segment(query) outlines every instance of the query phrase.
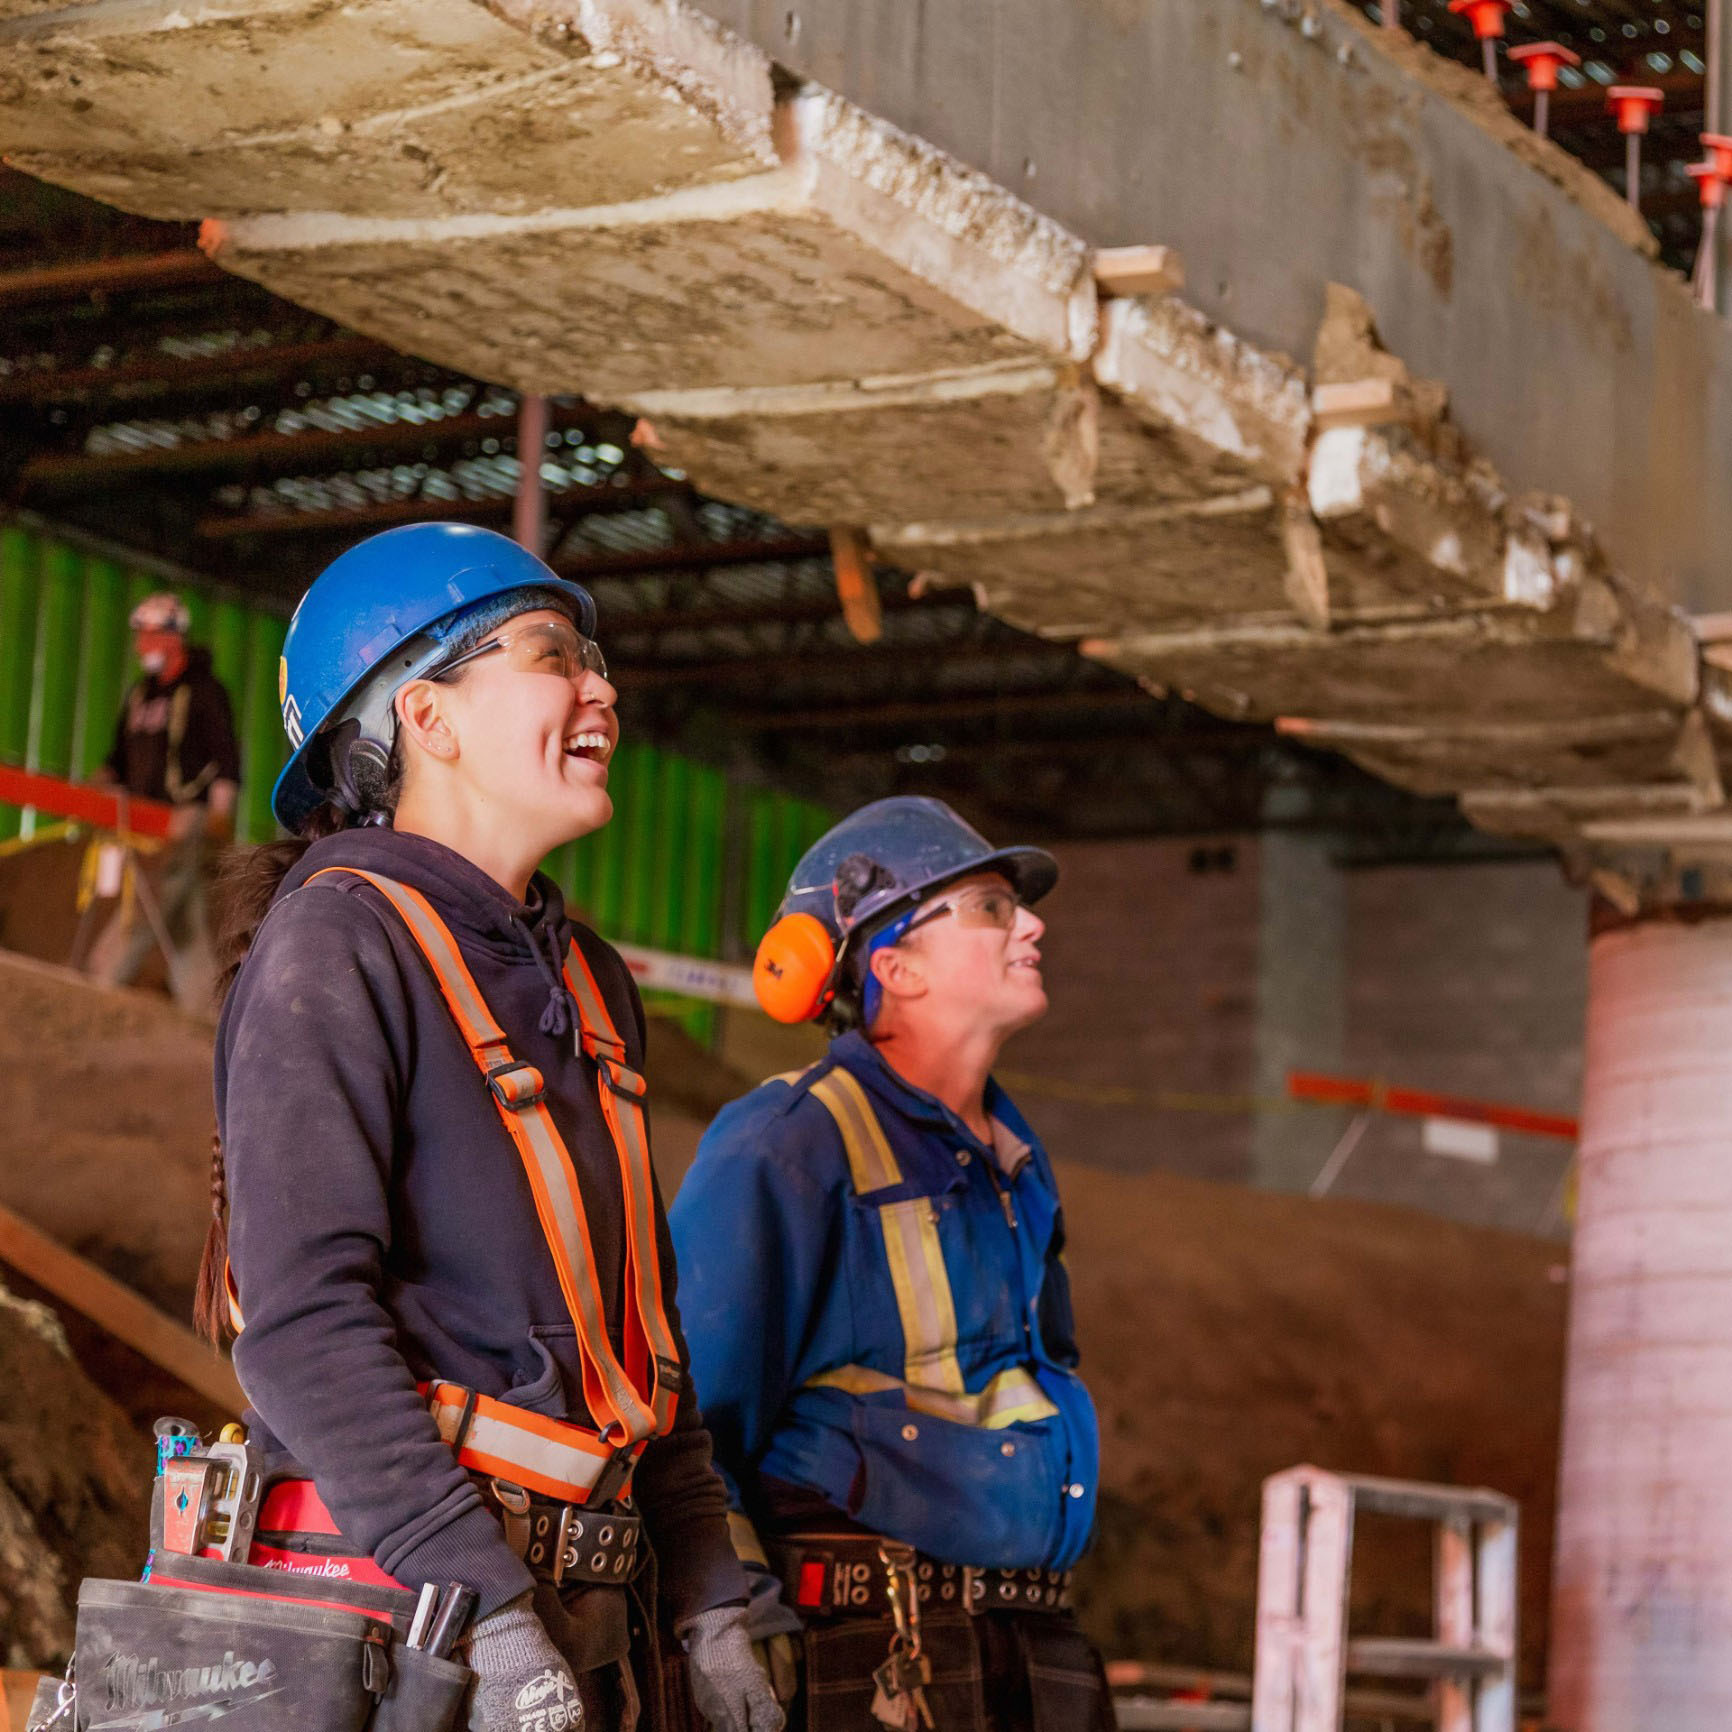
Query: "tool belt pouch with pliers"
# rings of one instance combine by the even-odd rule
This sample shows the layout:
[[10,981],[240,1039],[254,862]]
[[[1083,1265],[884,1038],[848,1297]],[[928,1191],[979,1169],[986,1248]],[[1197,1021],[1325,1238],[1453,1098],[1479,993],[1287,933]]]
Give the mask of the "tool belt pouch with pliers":
[[413,1593],[209,1559],[159,1555],[147,1582],[87,1579],[79,1589],[72,1688],[45,1686],[27,1724],[31,1731],[84,1732],[91,1728],[152,1729],[221,1718],[227,1732],[450,1732],[461,1725],[472,1674],[467,1667],[405,1644],[417,1597]]

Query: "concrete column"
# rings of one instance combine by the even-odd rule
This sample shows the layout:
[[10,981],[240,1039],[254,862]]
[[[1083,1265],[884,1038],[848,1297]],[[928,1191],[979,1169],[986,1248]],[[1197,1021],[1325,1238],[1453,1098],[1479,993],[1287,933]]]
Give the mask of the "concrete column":
[[1550,1715],[1564,1732],[1723,1732],[1732,1725],[1732,915],[1691,923],[1654,921],[1604,933],[1592,943],[1579,1182],[1551,1635]]
[[[1323,832],[1270,829],[1260,839],[1260,913],[1256,1039],[1256,1093],[1272,1100],[1284,1097],[1287,1072],[1295,1069],[1340,1072],[1344,1050],[1346,917],[1343,875],[1330,859],[1333,837]],[[1332,1111],[1310,1110],[1303,1112],[1260,1111],[1253,1125],[1252,1182],[1275,1190],[1308,1190],[1338,1141],[1348,1118]]]

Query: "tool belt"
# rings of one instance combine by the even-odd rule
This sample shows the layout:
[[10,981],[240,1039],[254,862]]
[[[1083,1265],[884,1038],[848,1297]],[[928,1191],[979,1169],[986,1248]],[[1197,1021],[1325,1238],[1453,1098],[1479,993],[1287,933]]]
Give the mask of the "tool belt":
[[875,1535],[788,1535],[765,1542],[767,1555],[795,1607],[803,1614],[820,1617],[878,1617],[892,1614],[892,1583],[898,1571],[911,1576],[916,1603],[921,1610],[960,1609],[973,1614],[1001,1611],[1054,1613],[1070,1611],[1072,1572],[1038,1568],[1018,1570],[957,1565],[941,1562]]
[[[507,1541],[536,1576],[557,1586],[575,1583],[625,1585],[638,1575],[646,1555],[640,1516],[615,1508],[596,1509],[532,1496],[520,1487],[494,1479],[480,1483],[483,1494],[501,1520]],[[397,1585],[368,1558],[360,1555],[344,1540],[310,1479],[289,1478],[275,1481],[264,1495],[256,1529],[241,1560],[277,1570],[379,1585]]]
[[508,1542],[535,1575],[557,1586],[575,1583],[623,1585],[636,1578],[646,1560],[647,1548],[643,1542],[641,1516],[618,1509],[596,1509],[532,1496],[518,1487],[495,1480],[484,1491],[500,1515]]

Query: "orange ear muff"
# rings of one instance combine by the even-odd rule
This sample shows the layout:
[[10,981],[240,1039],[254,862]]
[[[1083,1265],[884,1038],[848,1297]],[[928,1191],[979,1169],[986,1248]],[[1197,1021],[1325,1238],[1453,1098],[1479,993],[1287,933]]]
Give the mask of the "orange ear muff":
[[752,973],[756,997],[767,1014],[780,1023],[795,1024],[816,1018],[831,996],[830,983],[836,960],[835,946],[829,932],[817,918],[807,913],[794,913],[779,920],[767,931],[758,948]]

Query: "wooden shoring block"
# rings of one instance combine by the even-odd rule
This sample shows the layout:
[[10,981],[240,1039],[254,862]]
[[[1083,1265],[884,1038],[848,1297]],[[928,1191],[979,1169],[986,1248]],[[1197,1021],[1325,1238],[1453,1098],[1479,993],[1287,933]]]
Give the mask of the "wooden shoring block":
[[1185,282],[1184,260],[1175,249],[1157,244],[1101,249],[1093,255],[1093,272],[1097,288],[1103,295],[1125,298],[1173,294],[1183,289]]
[[1411,407],[1407,393],[1398,380],[1390,378],[1370,378],[1361,380],[1318,385],[1313,392],[1312,406],[1315,428],[1320,432],[1342,427],[1373,426],[1404,422],[1409,418]]

